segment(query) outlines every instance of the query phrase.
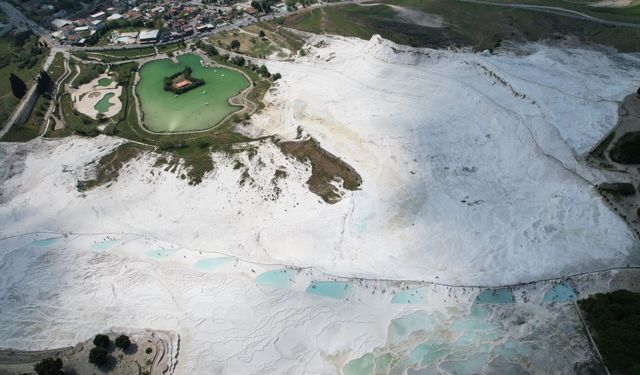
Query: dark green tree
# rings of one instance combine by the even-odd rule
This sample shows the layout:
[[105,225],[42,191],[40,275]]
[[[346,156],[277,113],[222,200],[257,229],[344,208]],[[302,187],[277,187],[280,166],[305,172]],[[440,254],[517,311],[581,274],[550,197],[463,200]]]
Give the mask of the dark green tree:
[[97,347],[106,348],[108,348],[110,341],[109,337],[106,335],[101,334],[97,334],[94,338],[93,340],[93,344]]
[[262,30],[260,30],[259,34],[260,38],[265,38],[266,36],[265,32]]
[[107,362],[108,358],[108,350],[102,347],[95,347],[93,348],[92,348],[89,354],[89,362],[99,367],[103,366]]
[[230,45],[231,49],[235,49],[236,50],[240,48],[240,43],[237,39],[233,39]]
[[126,350],[131,344],[130,338],[126,335],[119,335],[115,340],[115,346],[123,350]]
[[37,82],[37,90],[40,95],[42,95],[48,92],[52,89],[53,84],[49,75],[46,71],[43,70],[38,77]]
[[10,83],[13,95],[17,98],[19,99],[23,98],[26,93],[27,89],[26,84],[16,75],[12,73],[11,72],[9,79],[10,79]]
[[62,374],[61,370],[63,366],[62,360],[59,358],[54,359],[52,358],[47,358],[34,365],[34,371],[39,375],[55,375]]

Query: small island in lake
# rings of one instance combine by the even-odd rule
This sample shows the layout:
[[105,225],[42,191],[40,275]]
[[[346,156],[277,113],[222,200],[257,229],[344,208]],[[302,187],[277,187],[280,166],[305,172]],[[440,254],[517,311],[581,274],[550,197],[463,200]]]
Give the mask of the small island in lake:
[[184,70],[176,73],[170,76],[164,78],[164,91],[170,91],[176,94],[181,94],[192,89],[200,86],[205,84],[204,80],[198,79],[191,76],[192,70],[189,66],[186,66]]

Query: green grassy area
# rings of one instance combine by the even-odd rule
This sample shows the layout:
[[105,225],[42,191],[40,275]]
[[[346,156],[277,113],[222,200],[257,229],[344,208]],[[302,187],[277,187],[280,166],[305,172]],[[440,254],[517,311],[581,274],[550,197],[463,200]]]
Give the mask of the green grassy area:
[[605,158],[605,153],[609,147],[610,143],[611,143],[615,136],[615,131],[612,131],[608,136],[604,138],[600,144],[590,153],[590,157],[591,156],[600,160],[604,160]]
[[[77,87],[81,85],[89,82],[97,77],[101,74],[106,70],[106,66],[98,64],[86,64],[75,61],[72,61],[70,66],[72,71],[71,76],[74,77],[70,83],[71,87]],[[80,69],[80,73],[74,78],[76,70],[75,66],[78,66]]]
[[492,2],[496,2],[517,4],[538,5],[556,7],[576,11],[598,18],[606,20],[635,23],[640,23],[640,4],[624,7],[608,7],[594,6],[595,1],[591,1],[559,0],[489,0]]
[[184,43],[180,42],[177,42],[168,44],[158,46],[158,51],[159,53],[163,53],[172,52],[180,49],[184,47]]
[[80,58],[86,60],[92,60],[101,61],[106,63],[117,62],[128,60],[152,56],[156,53],[149,53],[141,55],[133,56],[116,56],[106,53],[77,52],[75,55]]
[[640,164],[640,132],[636,131],[629,132],[620,137],[610,150],[609,154],[612,160],[621,164]]
[[[193,184],[199,183],[205,174],[214,168],[210,152],[215,151],[230,153],[235,151],[234,145],[253,140],[232,130],[239,119],[229,118],[209,131],[194,133],[159,134],[146,131],[138,121],[133,90],[134,69],[138,69],[137,64],[129,63],[112,67],[117,81],[124,86],[122,99],[123,107],[119,113],[110,119],[101,121],[94,120],[74,110],[71,100],[71,96],[67,93],[61,94],[60,101],[67,125],[65,129],[48,132],[47,137],[62,137],[72,134],[78,134],[92,136],[98,134],[97,127],[102,124],[106,126],[104,133],[121,137],[153,146],[157,146],[164,156],[160,164],[165,164],[169,168],[176,168],[180,162],[187,168],[182,177]],[[271,81],[260,76],[248,68],[235,66],[217,56],[214,60],[219,64],[229,66],[241,70],[249,76],[254,83],[254,90],[248,94],[248,98],[257,104],[257,108],[263,108],[262,98],[271,85]],[[80,64],[84,76],[98,69],[88,66],[95,64]]]
[[52,81],[52,82],[56,82],[64,73],[64,57],[61,52],[56,53],[52,62],[49,68],[48,73]]
[[100,54],[116,57],[131,57],[149,55],[155,54],[155,47],[144,47],[140,48],[118,49],[114,49],[99,51]]
[[24,36],[22,38],[26,38],[23,44],[21,38],[17,38],[8,33],[3,36],[0,40],[0,73],[0,126],[2,126],[9,117],[20,100],[13,95],[9,81],[9,77],[11,73],[16,74],[29,88],[33,83],[33,78],[37,76],[46,57],[47,50],[38,46],[36,37],[32,35],[28,37]]
[[640,374],[640,333],[640,293],[636,293],[625,290],[621,290],[604,294],[597,294],[579,302],[579,306],[582,310],[593,337],[606,365],[612,374]]
[[[59,98],[59,104],[62,108],[63,115],[67,126],[63,129],[50,131],[47,135],[49,137],[63,137],[72,134],[78,134],[90,136],[94,136],[98,134],[97,126],[106,125],[107,127],[112,127],[126,117],[126,112],[132,101],[129,96],[130,86],[132,84],[133,76],[132,69],[137,69],[137,64],[131,63],[115,66],[111,69],[116,81],[124,86],[123,95],[121,99],[123,103],[123,109],[113,117],[108,119],[95,120],[75,110],[73,106],[71,95],[68,93],[62,93]],[[105,69],[103,65],[73,63],[73,65],[79,65],[81,69],[80,77],[87,82],[93,79]],[[71,85],[81,84],[81,79],[76,79],[71,81]]]
[[23,124],[14,124],[1,140],[4,142],[26,142],[39,136],[41,131],[44,120],[44,116],[51,101],[50,95],[40,95],[38,98],[31,114],[28,120]]
[[441,28],[431,28],[403,22],[397,16],[396,11],[385,5],[360,6],[352,4],[317,9],[287,17],[282,22],[287,26],[314,33],[331,33],[368,39],[374,34],[380,34],[384,37],[398,43],[412,46],[438,48],[452,46],[471,46],[476,50],[493,49],[506,39],[521,42],[563,38],[567,36],[574,36],[583,41],[612,46],[623,52],[633,52],[640,51],[640,29],[627,27],[610,26],[579,19],[527,10],[506,8],[488,5],[446,0],[384,0],[384,4],[392,4],[444,17],[445,26]]

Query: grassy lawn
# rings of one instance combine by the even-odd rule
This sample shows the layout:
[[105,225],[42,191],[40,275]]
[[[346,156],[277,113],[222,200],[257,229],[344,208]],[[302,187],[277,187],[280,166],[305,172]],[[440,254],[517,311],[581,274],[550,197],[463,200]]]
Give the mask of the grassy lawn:
[[563,16],[533,11],[446,0],[385,0],[384,3],[401,6],[428,13],[442,16],[446,24],[444,28],[430,28],[402,22],[397,18],[394,10],[384,5],[370,6],[347,5],[313,10],[308,12],[287,17],[282,21],[286,26],[315,33],[330,33],[369,39],[375,33],[401,44],[423,47],[439,48],[451,46],[472,46],[475,50],[493,49],[505,39],[522,42],[562,38],[567,35],[572,35],[583,41],[592,42],[612,46],[623,52],[631,52],[640,51],[640,29],[625,27],[615,27]]
[[636,23],[640,23],[640,4],[624,7],[606,7],[594,6],[594,1],[587,1],[549,0],[491,0],[491,2],[499,2],[519,4],[539,5],[557,7],[577,11],[595,17],[606,20],[618,21]]
[[153,56],[156,52],[141,55],[137,56],[115,56],[111,54],[107,53],[102,53],[94,52],[96,53],[88,52],[77,52],[75,55],[80,58],[87,60],[88,59],[92,59],[100,61],[107,63],[128,60],[145,57]]
[[175,51],[180,49],[183,48],[184,44],[180,42],[177,42],[168,44],[158,46],[158,52],[161,53],[165,53]]
[[155,47],[142,47],[140,48],[118,49],[99,51],[100,54],[112,56],[117,57],[131,57],[149,55],[155,54]]
[[70,83],[71,86],[76,87],[89,82],[104,72],[107,68],[103,65],[95,64],[88,64],[80,63],[76,61],[72,61],[70,66],[72,70],[71,77],[75,76],[76,70],[74,66],[78,66],[80,68],[80,72]]
[[48,73],[52,81],[52,82],[56,82],[64,73],[64,57],[62,53],[58,52],[55,56],[49,68]]
[[2,139],[2,141],[9,142],[26,142],[39,136],[41,131],[44,119],[44,115],[46,112],[51,101],[49,97],[42,95],[38,97],[38,98],[31,114],[28,120],[23,124],[14,124]]
[[9,81],[9,77],[11,73],[17,74],[29,88],[33,83],[33,78],[37,76],[46,57],[47,49],[37,47],[37,39],[33,36],[26,40],[24,44],[20,46],[16,45],[13,37],[9,34],[5,34],[0,40],[0,73],[0,127],[8,119],[19,101],[12,93]]

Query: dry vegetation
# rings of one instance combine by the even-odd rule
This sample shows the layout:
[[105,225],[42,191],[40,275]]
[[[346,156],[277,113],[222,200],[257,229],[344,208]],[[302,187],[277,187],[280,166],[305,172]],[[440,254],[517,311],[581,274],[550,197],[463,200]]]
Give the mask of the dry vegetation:
[[318,195],[326,202],[332,204],[337,202],[342,198],[343,193],[336,185],[341,186],[345,189],[350,190],[357,190],[360,186],[362,182],[361,177],[354,168],[339,158],[323,149],[317,141],[313,138],[309,138],[304,140],[299,140],[279,142],[278,145],[284,154],[291,156],[304,163],[310,163],[313,172],[307,182],[310,191]]

